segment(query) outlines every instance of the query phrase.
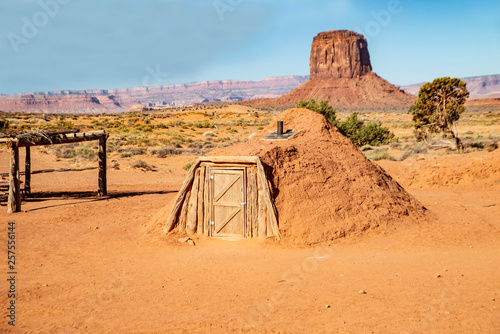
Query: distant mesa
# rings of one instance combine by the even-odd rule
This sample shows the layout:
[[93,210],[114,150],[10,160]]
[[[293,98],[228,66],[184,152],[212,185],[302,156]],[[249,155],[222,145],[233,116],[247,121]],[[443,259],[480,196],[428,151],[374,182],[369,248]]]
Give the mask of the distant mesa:
[[323,32],[314,37],[311,49],[310,62],[310,80],[323,79],[358,78],[363,75],[370,73],[372,68],[366,39],[362,35],[351,31],[342,30],[336,31]]
[[372,70],[367,40],[361,34],[346,30],[336,30],[321,33],[314,37],[311,48],[310,63],[310,77],[308,81],[284,96],[276,99],[263,99],[249,102],[254,106],[259,107],[284,108],[293,107],[297,101],[311,99],[328,100],[335,109],[382,109],[386,108],[395,109],[406,109],[414,102],[415,97],[407,93],[378,76]]
[[132,113],[135,112],[142,112],[151,110],[152,109],[144,105],[140,104],[137,104],[128,109],[128,112]]

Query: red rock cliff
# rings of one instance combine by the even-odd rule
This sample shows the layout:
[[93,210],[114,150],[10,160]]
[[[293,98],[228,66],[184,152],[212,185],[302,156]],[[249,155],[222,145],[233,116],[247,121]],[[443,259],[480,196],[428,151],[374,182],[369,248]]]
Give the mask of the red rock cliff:
[[323,32],[314,37],[311,49],[310,64],[310,79],[326,79],[349,78],[356,78],[368,73],[372,70],[367,46],[367,42],[363,35],[351,31],[343,30]]

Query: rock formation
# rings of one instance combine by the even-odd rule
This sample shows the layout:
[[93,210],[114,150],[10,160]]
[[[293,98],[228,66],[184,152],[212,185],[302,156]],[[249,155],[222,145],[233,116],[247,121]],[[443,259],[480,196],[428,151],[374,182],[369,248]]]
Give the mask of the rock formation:
[[328,100],[335,109],[363,109],[367,110],[386,109],[407,109],[416,98],[381,78],[372,71],[368,49],[367,41],[362,35],[352,31],[340,30],[319,33],[313,40],[310,61],[310,79],[305,83],[286,95],[277,99],[265,99],[250,101],[249,104],[258,107],[284,108],[293,107],[295,103],[302,99],[306,100],[311,98],[319,100]]
[[335,31],[323,32],[314,37],[311,49],[310,64],[310,80],[321,79],[357,78],[372,71],[366,40],[362,35],[351,31],[341,30]]

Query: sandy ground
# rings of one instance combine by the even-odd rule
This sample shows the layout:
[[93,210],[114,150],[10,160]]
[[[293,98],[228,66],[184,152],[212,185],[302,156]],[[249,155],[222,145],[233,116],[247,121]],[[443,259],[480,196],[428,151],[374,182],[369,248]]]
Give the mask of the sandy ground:
[[[23,212],[7,215],[4,203],[0,208],[1,225],[0,297],[1,313],[0,332],[13,333],[224,333],[228,332],[277,333],[500,333],[500,178],[495,174],[479,177],[468,177],[477,164],[476,159],[489,164],[484,173],[500,164],[500,150],[401,162],[381,162],[382,167],[428,208],[436,220],[387,234],[369,234],[360,239],[345,239],[329,247],[292,248],[271,242],[247,241],[234,242],[200,238],[194,247],[179,243],[177,239],[145,234],[144,229],[152,215],[171,201],[187,173],[180,168],[193,158],[179,156],[164,160],[166,167],[152,173],[127,169],[109,172],[109,197],[98,199],[86,192],[96,191],[97,171],[38,174],[33,176],[33,192],[63,192],[62,196],[42,195],[23,203]],[[16,327],[8,326],[7,237],[9,220],[16,222]],[[33,152],[34,169],[53,168],[54,157]],[[7,153],[0,153],[0,170],[7,171]],[[463,176],[457,181],[445,182],[455,176],[450,170],[463,171]],[[62,160],[56,167],[69,167]]]

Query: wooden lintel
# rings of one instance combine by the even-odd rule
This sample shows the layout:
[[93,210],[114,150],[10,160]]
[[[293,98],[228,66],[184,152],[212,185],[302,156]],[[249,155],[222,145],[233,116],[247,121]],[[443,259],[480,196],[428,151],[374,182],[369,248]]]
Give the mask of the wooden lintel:
[[64,133],[43,133],[37,138],[25,138],[21,137],[13,138],[0,138],[0,144],[2,143],[9,144],[10,142],[17,141],[19,147],[44,146],[49,145],[74,143],[88,141],[99,140],[104,137],[110,136],[104,131],[90,131],[92,132],[73,133],[74,137],[69,137]]

